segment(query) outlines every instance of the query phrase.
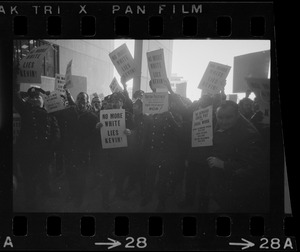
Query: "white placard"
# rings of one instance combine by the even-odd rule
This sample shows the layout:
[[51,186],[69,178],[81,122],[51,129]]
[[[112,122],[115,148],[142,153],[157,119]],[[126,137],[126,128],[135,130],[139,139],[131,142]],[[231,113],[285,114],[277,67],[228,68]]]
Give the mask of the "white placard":
[[55,91],[59,91],[62,95],[65,95],[65,91],[64,87],[65,83],[65,75],[61,74],[56,74],[55,77]]
[[47,95],[44,96],[45,108],[46,109],[48,113],[50,113],[61,110],[65,109],[64,103],[62,97],[59,95],[61,95],[59,91],[54,91],[50,93],[51,94],[47,96]]
[[131,79],[136,75],[137,69],[133,58],[126,44],[125,43],[120,46],[121,47],[116,48],[113,52],[109,53],[109,56],[116,69],[120,76],[124,78],[125,82],[126,82]]
[[125,128],[126,130],[125,117],[125,110],[123,109],[113,109],[109,110],[101,110],[100,113],[100,121],[103,125],[100,130],[101,134],[102,148],[106,149],[109,148],[127,147],[127,137],[124,133]]
[[208,106],[208,107],[194,111],[193,115],[192,130],[192,147],[196,147],[211,146],[213,145],[213,133],[212,112],[212,106]]
[[168,111],[168,105],[169,107],[168,98],[168,93],[166,92],[162,92],[164,93],[144,93],[143,98],[143,114],[159,114]]
[[37,47],[33,49],[29,52],[27,56],[23,57],[20,62],[19,69],[18,82],[21,83],[41,83],[41,78],[43,66],[42,65],[45,56],[50,47],[52,46],[48,45],[42,45],[44,46]]
[[270,66],[270,50],[264,50],[266,51],[261,51],[247,54],[243,55],[235,56],[233,62],[233,93],[242,93],[247,92],[248,88],[247,82],[245,78],[247,77],[262,78],[268,78],[269,74]]
[[226,79],[231,68],[231,66],[225,65],[218,63],[210,61],[199,84],[198,88],[203,90],[207,93],[211,94],[215,94],[219,93],[226,83]]
[[114,77],[112,81],[109,86],[112,93],[118,92],[122,92],[123,90],[122,88],[115,77]]
[[238,97],[238,95],[236,94],[230,94],[226,95],[226,100],[230,100],[235,102],[236,103],[237,103]]
[[148,67],[152,83],[152,88],[158,89],[165,88],[165,86],[164,82],[167,81],[167,76],[165,62],[164,57],[164,53],[163,49],[158,49],[158,50],[147,52],[147,57]]
[[55,78],[50,77],[46,76],[41,76],[41,88],[45,91],[49,91],[51,92],[55,90]]
[[69,89],[73,87],[72,78],[71,79],[72,73],[72,61],[71,59],[67,66],[66,70],[65,79],[65,89]]

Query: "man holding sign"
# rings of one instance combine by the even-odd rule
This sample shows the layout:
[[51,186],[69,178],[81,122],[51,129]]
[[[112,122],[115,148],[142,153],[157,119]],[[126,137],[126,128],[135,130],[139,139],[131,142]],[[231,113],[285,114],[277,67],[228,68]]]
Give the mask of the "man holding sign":
[[[263,162],[265,153],[261,141],[261,137],[251,123],[241,116],[238,110],[238,105],[234,102],[227,100],[217,107],[216,114],[216,118],[217,122],[213,134],[213,144],[208,147],[194,148],[199,154],[192,159],[189,159],[189,168],[192,168],[198,172],[198,178],[200,177],[202,181],[200,192],[199,211],[222,212],[263,212],[268,210],[268,168],[268,164]],[[197,180],[189,179],[185,201],[186,205],[192,205],[195,197],[195,191],[190,183]],[[209,209],[209,201],[217,203],[215,209]]]
[[127,200],[128,196],[124,187],[126,177],[130,176],[131,168],[131,162],[133,157],[129,147],[128,149],[128,138],[131,134],[132,122],[132,115],[123,108],[126,98],[122,93],[118,92],[104,98],[102,107],[100,113],[100,121],[96,127],[100,128],[101,138],[101,161],[99,165],[101,176],[100,180],[102,199],[102,203],[104,210],[109,210],[110,199],[109,195],[113,186],[110,181],[111,181],[113,177],[116,184],[116,192],[115,196],[123,200]]
[[[157,212],[161,212],[165,211],[168,199],[173,195],[176,183],[176,177],[178,173],[178,167],[180,156],[180,140],[182,127],[175,119],[172,112],[177,110],[175,104],[180,103],[183,108],[180,99],[172,90],[168,79],[164,81],[164,85],[170,93],[151,93],[143,95],[144,106],[143,109],[144,113],[148,114],[147,119],[143,121],[144,125],[142,129],[147,131],[139,134],[147,136],[144,143],[144,152],[148,154],[145,157],[145,185],[142,194],[141,208],[146,206],[153,200],[155,188],[158,192],[158,204],[156,210]],[[156,184],[156,176],[160,177],[159,178]],[[154,90],[151,80],[150,85]],[[172,101],[172,107],[170,105]]]
[[[90,156],[94,151],[98,143],[96,142],[98,134],[96,127],[98,120],[97,116],[92,113],[89,109],[89,98],[88,93],[82,92],[77,95],[75,104],[69,103],[69,105],[63,110],[56,112],[59,119],[62,136],[62,140],[60,144],[60,152],[64,155],[65,159],[66,178],[68,179],[69,191],[68,199],[73,203],[76,208],[80,207],[83,201],[86,187],[86,180],[87,170],[90,164]],[[70,93],[68,99],[71,99]]]

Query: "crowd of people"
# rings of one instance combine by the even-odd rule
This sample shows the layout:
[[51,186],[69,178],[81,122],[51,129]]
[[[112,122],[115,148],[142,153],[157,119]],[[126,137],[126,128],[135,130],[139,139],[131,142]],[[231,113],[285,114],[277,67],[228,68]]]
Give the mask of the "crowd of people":
[[[159,114],[143,115],[143,91],[134,92],[132,100],[128,94],[125,81],[121,79],[124,90],[107,96],[102,100],[96,95],[90,102],[88,93],[80,92],[74,100],[68,89],[65,98],[66,109],[48,114],[44,107],[42,94],[47,95],[45,91],[37,87],[29,88],[25,99],[20,95],[18,82],[14,80],[14,109],[21,115],[21,130],[15,146],[15,162],[20,167],[21,175],[17,178],[22,181],[25,200],[24,210],[39,209],[38,193],[41,198],[56,197],[57,193],[51,189],[49,177],[49,165],[54,164],[56,173],[68,180],[68,195],[65,200],[72,203],[74,208],[82,206],[84,199],[89,192],[87,182],[87,172],[93,173],[93,183],[98,187],[100,207],[99,211],[111,211],[111,202],[115,198],[128,203],[133,192],[141,207],[146,207],[154,201],[158,202],[154,208],[148,211],[173,212],[168,207],[168,202],[179,190],[183,196],[176,204],[179,210],[186,211],[193,209],[200,212],[268,212],[269,168],[269,143],[264,136],[267,130],[261,131],[259,125],[263,117],[257,109],[258,104],[246,97],[238,104],[225,98],[224,93],[213,95],[202,95],[198,100],[193,102],[173,92],[169,82],[165,82],[169,95],[169,111]],[[106,149],[102,148],[100,130],[103,125],[100,120],[100,110],[118,109],[124,108],[126,116],[126,128],[124,132],[128,140],[128,147]],[[211,105],[213,109],[213,146],[191,148],[191,135],[193,112]]]

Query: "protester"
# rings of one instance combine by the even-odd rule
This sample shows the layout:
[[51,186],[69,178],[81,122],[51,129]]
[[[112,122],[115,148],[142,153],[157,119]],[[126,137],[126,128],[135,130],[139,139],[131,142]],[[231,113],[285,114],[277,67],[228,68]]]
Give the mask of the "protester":
[[144,95],[144,91],[142,90],[137,90],[132,96],[132,101],[134,102],[139,99],[142,100]]
[[[125,188],[125,183],[131,172],[132,166],[132,158],[130,149],[126,147],[107,149],[103,149],[103,145],[101,151],[102,155],[101,162],[99,166],[101,180],[100,182],[100,186],[102,197],[102,205],[105,210],[109,210],[111,200],[110,193],[112,189],[114,183],[115,186],[115,193],[114,197],[123,200],[128,200],[128,193]],[[131,136],[131,130],[133,125],[132,120],[132,102],[129,97],[126,88],[126,83],[123,82],[124,91],[114,93],[104,98],[102,109],[104,110],[115,109],[125,109],[125,122],[126,128],[123,133],[127,136]],[[96,126],[99,130],[103,125],[100,121]]]
[[[261,142],[261,137],[255,127],[240,114],[236,103],[231,101],[225,101],[217,108],[216,115],[217,123],[214,132],[213,145],[201,154],[201,161],[202,165],[206,164],[205,168],[207,172],[208,185],[205,192],[208,197],[216,203],[217,207],[214,211],[229,212],[255,212],[266,211],[268,206],[267,198],[268,192],[268,171],[264,157],[264,152]],[[208,200],[205,204],[209,204]]]
[[98,95],[95,95],[92,99],[91,104],[92,110],[94,113],[98,118],[99,120],[100,118],[101,102],[101,101]]
[[[177,173],[179,153],[179,139],[182,133],[180,123],[179,125],[170,111],[162,113],[149,115],[146,135],[145,150],[147,154],[145,158],[146,174],[145,189],[143,192],[143,197],[141,203],[142,208],[152,201],[155,188],[158,192],[158,204],[155,211],[161,212],[165,211],[168,198],[174,194],[176,175]],[[181,103],[180,98],[174,95],[169,82],[166,83],[168,90],[173,98],[175,103]],[[181,112],[182,106],[179,105],[175,107]],[[152,88],[152,84],[150,80],[150,86],[154,92],[156,90]],[[158,176],[158,180],[156,184],[156,176]]]
[[129,176],[128,186],[126,189],[128,194],[135,190],[136,191],[143,192],[145,188],[145,175],[146,177],[145,168],[145,159],[147,154],[145,151],[145,146],[146,132],[148,132],[147,128],[149,124],[147,115],[143,114],[143,103],[141,99],[137,98],[133,104],[133,126],[131,132],[132,132],[131,137],[128,138],[132,159],[132,167],[131,172]]
[[[209,70],[201,82],[202,96],[194,102],[177,94],[172,90],[170,81],[166,77],[164,71],[159,72],[159,67],[163,65],[161,54],[156,57],[148,57],[151,77],[160,77],[168,97],[168,104],[159,103],[166,112],[150,114],[142,110],[151,104],[143,90],[136,90],[130,99],[126,83],[136,72],[131,63],[128,51],[124,49],[111,58],[114,64],[123,64],[127,59],[129,63],[117,69],[121,77],[122,89],[116,81],[111,86],[113,93],[104,97],[103,102],[96,93],[90,102],[87,92],[80,92],[74,101],[69,89],[65,89],[65,95],[61,95],[64,105],[64,109],[50,113],[43,106],[43,96],[50,94],[39,87],[30,87],[25,97],[21,97],[14,79],[14,107],[21,116],[21,131],[15,149],[21,154],[18,158],[22,177],[13,177],[14,193],[19,193],[23,185],[26,204],[25,210],[41,210],[41,200],[54,195],[51,189],[49,177],[49,167],[55,156],[56,183],[60,183],[61,194],[58,200],[64,206],[71,206],[74,211],[88,210],[92,204],[99,211],[150,211],[163,212],[177,210],[203,213],[220,212],[253,212],[258,213],[268,211],[269,181],[269,125],[265,123],[268,110],[260,111],[258,102],[250,99],[251,90],[246,90],[246,96],[238,104],[232,101],[227,101],[224,89],[230,67],[223,65]],[[202,111],[194,116],[194,112],[212,107],[212,114]],[[71,68],[69,63],[65,78],[70,80]],[[153,92],[157,92],[151,79],[149,86]],[[121,124],[125,113],[125,129]],[[199,135],[194,137],[194,130],[198,130]],[[122,60],[115,61],[121,54]],[[72,89],[72,82],[66,86]],[[161,95],[162,100],[167,96]]]
[[[193,112],[201,108],[203,109],[214,104],[217,104],[217,98],[214,99],[213,96],[207,94],[203,94],[198,101],[193,102],[188,108],[185,127],[186,137],[189,139],[188,144],[186,162],[185,182],[184,191],[184,200],[178,203],[179,208],[182,209],[190,207],[194,207],[196,195],[198,199],[199,199],[197,203],[199,204],[199,211],[204,211],[200,208],[202,208],[204,202],[208,200],[204,193],[205,189],[207,185],[207,170],[205,165],[201,160],[201,155],[207,147],[191,148],[191,140],[190,140],[193,116]],[[213,125],[216,120],[213,116]]]
[[60,177],[64,175],[65,173],[65,168],[66,164],[70,158],[67,153],[69,149],[65,147],[66,143],[65,137],[66,131],[66,125],[67,123],[65,119],[66,109],[70,107],[75,105],[75,102],[69,90],[67,88],[65,91],[65,95],[61,95],[62,98],[64,103],[65,109],[56,111],[52,113],[55,117],[57,120],[61,135],[59,142],[56,147],[55,152],[55,175],[56,177]]
[[86,176],[89,171],[90,163],[90,154],[96,146],[96,140],[97,132],[95,127],[97,123],[98,119],[89,109],[89,98],[88,94],[84,92],[80,92],[77,96],[75,104],[66,108],[66,109],[62,111],[62,123],[61,121],[63,135],[62,146],[65,158],[65,167],[69,184],[69,194],[68,199],[73,202],[75,207],[80,207],[82,204],[86,186]]
[[[26,102],[21,98],[17,81],[15,75],[13,88],[14,104],[15,108],[21,116],[21,128],[17,143],[20,153],[19,158],[23,181],[24,188],[25,210],[34,211],[40,210],[42,206],[38,201],[38,197],[46,197],[57,196],[50,187],[49,174],[49,166],[52,161],[54,150],[60,136],[60,131],[56,119],[52,115],[47,113],[46,109],[43,107],[44,101],[42,96],[47,94],[44,90],[38,87],[30,87],[27,92],[28,97]],[[41,190],[42,196],[37,193],[39,188]],[[15,74],[17,74],[17,67],[15,70]]]
[[248,120],[250,120],[253,115],[253,102],[250,98],[244,97],[246,98],[241,99],[238,104],[240,113]]

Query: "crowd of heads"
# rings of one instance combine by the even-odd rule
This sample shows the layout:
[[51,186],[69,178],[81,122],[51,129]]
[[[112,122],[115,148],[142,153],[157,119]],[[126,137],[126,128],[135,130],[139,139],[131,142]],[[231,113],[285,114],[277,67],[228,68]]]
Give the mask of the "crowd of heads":
[[[251,122],[254,116],[256,121],[257,117],[257,112],[259,112],[259,104],[255,97],[254,100],[250,99],[248,95],[237,103],[233,101],[226,100],[226,95],[223,93],[219,93],[214,95],[204,94],[198,100],[193,102],[188,98],[180,96],[182,103],[187,107],[192,106],[193,103],[197,103],[201,109],[211,105],[213,106],[213,110],[220,125],[224,129],[231,127],[236,121],[239,115],[241,115]],[[100,110],[117,109],[125,108],[126,99],[127,99],[123,92],[118,91],[106,96],[102,99],[95,93],[91,99],[91,102],[89,95],[85,92],[80,92],[77,96],[75,102],[77,109],[82,112],[87,111],[93,111],[98,113]],[[37,87],[30,87],[27,92],[27,101],[35,106],[42,107],[44,106],[44,102],[43,95],[50,92],[41,93],[41,89]],[[137,90],[132,96],[130,111],[135,115],[139,115],[143,113],[143,97],[145,92],[142,90]],[[179,110],[177,100],[173,100],[173,96],[170,96],[169,103],[169,109],[175,116]],[[65,106],[68,107],[68,100],[65,95],[61,95]]]

